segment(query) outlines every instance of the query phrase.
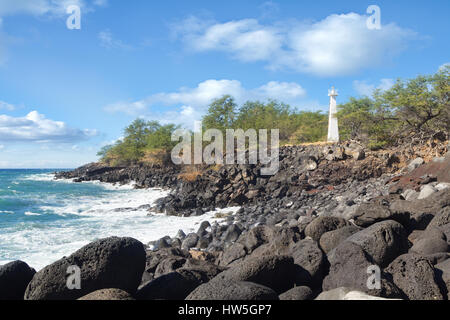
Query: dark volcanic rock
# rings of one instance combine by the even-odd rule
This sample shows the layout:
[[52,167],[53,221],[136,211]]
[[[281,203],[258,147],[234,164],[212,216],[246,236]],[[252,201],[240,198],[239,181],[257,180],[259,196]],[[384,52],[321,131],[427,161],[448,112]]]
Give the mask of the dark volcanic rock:
[[183,300],[196,288],[204,282],[199,274],[189,270],[179,270],[159,277],[140,288],[136,294],[136,298],[142,300],[157,300],[161,299],[166,300]]
[[[132,238],[122,238],[112,237],[92,242],[74,253],[70,256],[62,259],[48,266],[36,273],[26,289],[25,296],[25,300],[68,300],[77,299],[91,292],[101,289],[113,288],[121,289],[133,295],[141,281],[142,274],[145,266],[145,251],[142,243]],[[66,284],[68,266],[78,266],[81,271],[81,290],[69,290]]]
[[220,266],[228,266],[234,263],[240,262],[247,254],[247,253],[246,249],[244,245],[239,243],[234,243],[234,244],[227,248],[222,254],[219,258],[219,262],[218,262]]
[[438,253],[448,252],[450,248],[450,247],[447,242],[443,239],[435,238],[424,238],[416,241],[410,250],[410,252],[412,252],[424,255],[430,255]]
[[318,246],[316,242],[310,239],[304,239],[293,245],[292,249],[292,256],[294,259],[294,263],[298,265],[302,268],[307,271],[311,280],[309,284],[313,286],[321,286],[321,282],[323,278],[325,271],[326,266],[325,259],[324,255],[322,251]]
[[284,256],[263,256],[259,257],[251,257],[233,266],[229,269],[221,273],[209,282],[221,281],[219,282],[228,282],[247,281],[257,283],[269,287],[279,294],[293,287],[294,287],[296,275],[298,269],[295,265],[292,257]]
[[262,285],[250,282],[241,281],[237,282],[229,282],[218,281],[206,283],[200,286],[191,293],[185,300],[231,300],[229,301],[238,300],[250,301],[253,300],[279,300],[278,295],[271,289]]
[[281,300],[299,300],[297,301],[304,300],[312,300],[313,296],[313,294],[312,290],[308,287],[302,286],[298,286],[300,287],[295,287],[287,291],[279,296],[280,301]]
[[92,300],[96,301],[103,300],[111,301],[116,300],[135,300],[130,294],[122,290],[118,289],[102,289],[93,292],[82,297],[77,300]]
[[161,261],[158,265],[155,271],[154,275],[155,279],[165,274],[171,273],[172,272],[180,268],[185,264],[186,260],[185,258],[177,256],[171,256]]
[[341,228],[350,224],[345,219],[334,217],[326,216],[322,216],[315,219],[306,227],[305,231],[305,235],[311,237],[314,241],[319,241],[321,236],[325,233],[331,231]]
[[367,254],[369,254],[373,261],[382,268],[387,266],[391,262],[399,255],[407,252],[408,246],[407,234],[403,226],[398,222],[391,220],[381,222],[377,223],[353,235],[346,240],[355,243],[362,247]]
[[352,235],[362,230],[356,226],[350,225],[342,228],[324,233],[320,239],[320,246],[325,253],[327,253],[338,246],[340,243],[348,238]]
[[437,282],[434,269],[430,261],[422,256],[415,254],[406,254],[398,257],[384,270],[388,273],[391,274],[393,281],[404,293],[410,300],[443,300],[444,298]]
[[358,245],[352,242],[344,241],[337,248],[330,252],[329,256],[330,268],[329,274],[325,278],[323,282],[323,292],[342,287],[346,287],[361,291],[371,295],[389,298],[398,298],[402,296],[400,290],[383,274],[381,274],[381,289],[368,289],[367,283],[369,278],[368,268],[374,265],[374,263],[369,255]]
[[450,258],[449,258],[444,261],[439,263],[434,266],[435,268],[437,279],[439,280],[442,287],[445,287],[447,294],[447,300],[450,295]]
[[410,218],[410,213],[406,211],[390,211],[390,199],[386,197],[382,197],[368,203],[365,203],[360,205],[357,209],[354,216],[354,223],[361,227],[367,227],[375,223],[387,220],[394,220],[404,225],[408,225]]
[[23,300],[24,294],[27,286],[33,277],[36,271],[28,266],[25,262],[21,261],[15,261],[10,263],[0,266],[0,300]]
[[438,227],[438,228],[450,223],[450,206],[449,206],[440,210],[436,215],[431,221],[428,227]]

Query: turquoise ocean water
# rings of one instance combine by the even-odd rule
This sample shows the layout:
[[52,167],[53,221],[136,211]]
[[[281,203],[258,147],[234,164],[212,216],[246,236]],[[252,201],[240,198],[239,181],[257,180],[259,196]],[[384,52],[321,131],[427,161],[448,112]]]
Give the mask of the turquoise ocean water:
[[158,189],[136,190],[131,185],[117,186],[97,182],[75,183],[69,180],[55,181],[51,170],[0,170],[0,265],[15,260],[22,260],[38,270],[46,265],[72,253],[93,240],[110,236],[126,236],[133,237],[145,243],[155,240],[166,235],[174,236],[179,229],[189,232],[195,231],[201,221],[213,219],[214,212],[201,217],[180,218],[151,213],[147,210],[139,207],[153,203],[157,199],[167,195],[168,191]]

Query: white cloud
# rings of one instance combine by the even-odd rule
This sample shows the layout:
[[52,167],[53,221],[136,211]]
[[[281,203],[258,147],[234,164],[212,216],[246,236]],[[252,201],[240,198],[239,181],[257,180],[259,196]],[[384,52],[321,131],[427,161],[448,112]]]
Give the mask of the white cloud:
[[3,101],[0,101],[0,110],[4,110],[11,111],[15,110],[15,106],[11,104],[7,103]]
[[92,11],[94,6],[102,7],[107,5],[108,1],[106,0],[96,0],[92,1],[93,6],[91,4],[90,6],[91,1],[81,0],[0,0],[0,16],[4,16],[18,14],[28,14],[37,16],[48,15],[61,16],[66,14],[66,8],[71,5],[76,5],[86,12]]
[[0,150],[2,150],[6,147],[4,145],[0,145]]
[[44,142],[72,142],[85,140],[96,135],[98,131],[86,129],[84,130],[69,128],[64,122],[47,119],[44,115],[40,114],[36,111],[32,111],[24,117],[13,117],[5,115],[0,115],[0,141],[13,142],[25,142],[29,141]]
[[[200,83],[194,88],[183,87],[174,92],[165,92],[153,94],[146,98],[141,100],[129,102],[120,102],[109,105],[104,108],[108,112],[115,113],[120,112],[135,116],[151,117],[164,123],[173,123],[192,124],[194,120],[199,120],[206,110],[209,104],[215,99],[227,94],[233,96],[238,104],[240,104],[248,100],[262,100],[273,99],[294,104],[306,96],[306,91],[299,84],[291,82],[280,82],[272,81],[257,88],[249,89],[243,87],[240,81],[234,80],[217,80],[211,79]],[[152,107],[161,105],[173,108],[164,112],[159,112],[152,110]]]
[[8,58],[7,51],[9,43],[12,39],[6,33],[2,32],[2,17],[17,15],[21,15],[44,16],[54,18],[62,18],[67,17],[66,8],[71,5],[78,5],[81,9],[83,13],[92,12],[96,6],[99,7],[103,7],[107,5],[107,0],[95,0],[92,2],[85,0],[0,0],[0,66],[4,64]]
[[214,99],[228,94],[234,97],[239,104],[247,100],[262,100],[271,99],[282,100],[286,102],[293,102],[306,95],[306,91],[299,84],[291,82],[280,82],[272,81],[259,87],[252,89],[245,89],[239,80],[217,80],[211,79],[200,83],[197,87],[193,88],[182,87],[176,92],[154,94],[145,99],[133,102],[119,102],[105,107],[105,110],[111,112],[124,112],[130,114],[138,114],[144,112],[148,107],[159,104],[167,106],[182,105],[185,113],[193,113],[190,108],[206,108]]
[[379,90],[385,91],[391,88],[395,83],[394,79],[386,78],[385,79],[381,79],[379,84],[378,85],[366,83],[368,82],[364,80],[363,81],[357,80],[353,81],[353,87],[354,89],[359,95],[364,96],[371,96],[376,89],[381,89]]
[[38,16],[47,14],[59,16],[65,14],[67,6],[72,5],[77,5],[83,8],[87,7],[85,1],[81,0],[15,0],[2,0],[0,3],[0,16],[3,16],[17,14],[29,14]]
[[98,38],[100,41],[100,45],[108,49],[115,49],[130,50],[133,48],[129,45],[124,43],[120,40],[114,38],[112,34],[109,30],[105,30],[100,32],[99,31]]
[[382,26],[381,30],[369,30],[366,24],[367,16],[352,13],[339,15],[333,14],[320,21],[311,23],[287,22],[276,22],[270,25],[264,25],[253,19],[246,19],[221,23],[205,21],[191,17],[175,27],[175,34],[181,37],[188,49],[198,52],[215,51],[227,52],[234,58],[244,62],[265,61],[270,69],[282,68],[302,72],[306,72],[322,76],[331,76],[351,74],[363,69],[377,66],[405,49],[407,40],[411,38],[416,33],[399,27],[393,23]]

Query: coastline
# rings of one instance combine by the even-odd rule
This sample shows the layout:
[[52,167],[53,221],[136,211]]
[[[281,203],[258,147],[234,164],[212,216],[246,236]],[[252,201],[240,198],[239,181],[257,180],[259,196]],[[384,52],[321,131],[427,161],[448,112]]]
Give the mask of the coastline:
[[[340,146],[317,153],[320,147],[288,147],[280,153],[286,156],[279,173],[267,180],[252,176],[256,169],[238,165],[209,172],[191,182],[179,180],[177,171],[164,172],[160,167],[154,173],[145,167],[113,168],[92,164],[68,173],[59,174],[58,178],[71,176],[79,182],[96,180],[111,183],[126,183],[134,175],[142,180],[136,182],[140,189],[160,181],[166,186],[173,186],[167,197],[158,200],[156,206],[149,208],[171,216],[182,216],[199,219],[200,225],[197,231],[162,237],[148,244],[126,238],[109,238],[96,241],[36,273],[25,294],[25,299],[79,298],[93,291],[68,292],[63,288],[46,291],[42,289],[46,282],[57,280],[44,277],[50,272],[61,273],[60,267],[81,259],[85,282],[93,281],[98,289],[120,289],[135,299],[202,300],[231,299],[231,292],[242,300],[263,298],[307,300],[312,299],[344,299],[347,295],[396,299],[447,299],[448,293],[445,280],[435,276],[438,269],[447,275],[450,232],[449,224],[450,182],[445,174],[450,167],[450,154],[445,143],[434,148],[433,152],[425,147],[405,157],[400,149],[381,154],[353,150]],[[126,258],[130,253],[110,251],[105,243],[114,243],[113,248],[127,248],[130,241],[139,249],[132,256],[136,258],[133,285],[117,282],[107,285],[91,275],[88,262],[97,259],[98,250],[107,250],[106,254]],[[221,214],[221,223],[204,221],[206,211],[221,204],[227,205],[235,203],[241,205],[234,214]],[[216,176],[220,175],[221,188],[228,188],[225,180],[233,181],[230,200],[225,204],[219,198],[203,197],[214,186],[218,187]],[[367,287],[367,269],[371,265],[381,269],[382,280],[380,289]],[[265,188],[254,197],[248,197],[250,180]],[[400,265],[407,266],[410,280],[403,277]],[[285,178],[293,176],[291,168],[302,170],[295,180]],[[444,240],[435,245],[431,241],[441,234]],[[419,157],[436,153],[438,157],[425,160]],[[412,278],[421,279],[417,285],[411,285]],[[182,210],[174,215],[175,202]],[[195,201],[187,201],[193,193],[197,196]],[[312,157],[316,157],[315,166],[311,166]],[[120,263],[115,263],[111,268],[120,268]],[[191,210],[200,203],[206,206]],[[350,290],[335,291],[344,287]]]

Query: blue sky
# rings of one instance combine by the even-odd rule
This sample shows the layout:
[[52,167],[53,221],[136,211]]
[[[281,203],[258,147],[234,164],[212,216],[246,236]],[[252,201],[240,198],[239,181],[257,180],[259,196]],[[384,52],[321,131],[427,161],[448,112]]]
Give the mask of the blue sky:
[[[369,95],[374,88],[388,89],[396,78],[410,78],[420,74],[432,74],[449,61],[450,2],[440,0],[418,1],[324,1],[281,0],[277,1],[234,1],[173,0],[159,1],[133,0],[0,0],[0,168],[72,168],[97,159],[96,153],[99,148],[120,138],[123,128],[137,117],[177,123],[189,127],[202,115],[211,99],[222,94],[233,94],[238,101],[274,98],[288,103],[302,110],[327,110],[327,91],[333,84],[340,90],[339,102],[346,101],[350,96]],[[73,3],[81,8],[81,30],[69,30],[66,26],[67,14],[65,8]],[[370,4],[381,8],[381,30],[369,30],[365,22],[369,16],[366,11]]]

